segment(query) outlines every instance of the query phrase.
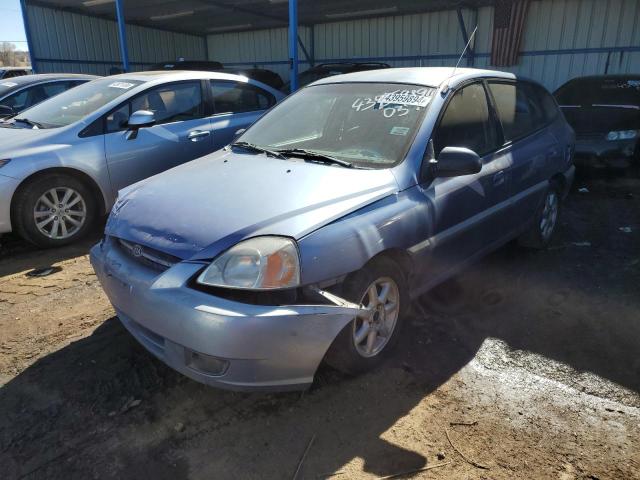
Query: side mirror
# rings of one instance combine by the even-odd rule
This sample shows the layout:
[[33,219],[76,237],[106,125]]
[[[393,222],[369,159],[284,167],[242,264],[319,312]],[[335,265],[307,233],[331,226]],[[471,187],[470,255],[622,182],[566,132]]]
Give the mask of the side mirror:
[[13,115],[14,115],[14,111],[12,107],[4,105],[0,105],[0,118],[7,117]]
[[138,110],[131,115],[126,125],[131,129],[137,129],[141,128],[148,127],[154,124],[156,120],[154,112],[146,110]]
[[445,147],[438,156],[437,161],[432,163],[434,169],[433,173],[435,177],[453,177],[474,174],[480,172],[482,168],[482,162],[478,154],[472,150],[462,147]]
[[129,130],[126,135],[126,140],[134,140],[137,138],[139,129],[152,126],[156,121],[154,112],[146,110],[138,110],[131,115],[127,123]]

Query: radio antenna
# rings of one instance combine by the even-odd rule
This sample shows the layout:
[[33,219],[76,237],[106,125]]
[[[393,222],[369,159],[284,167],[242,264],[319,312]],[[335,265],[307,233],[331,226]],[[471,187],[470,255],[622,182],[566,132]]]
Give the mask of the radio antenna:
[[454,76],[459,65],[466,52],[474,38],[478,28],[478,26],[476,25],[465,46],[451,74],[447,80],[446,79],[447,84],[443,90],[443,93],[447,93],[449,89],[448,81]]

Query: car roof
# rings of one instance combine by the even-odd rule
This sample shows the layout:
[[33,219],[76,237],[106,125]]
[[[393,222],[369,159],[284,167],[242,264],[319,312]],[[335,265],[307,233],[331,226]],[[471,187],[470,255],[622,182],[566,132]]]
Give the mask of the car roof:
[[247,77],[239,75],[227,73],[207,71],[187,70],[158,70],[156,71],[146,71],[125,73],[111,76],[108,78],[119,79],[123,80],[127,79],[146,82],[158,80],[182,80],[205,79],[240,80],[246,79]]
[[32,67],[15,67],[5,66],[1,66],[0,69],[0,71],[9,71],[13,70],[26,71],[31,71],[32,69]]
[[102,78],[94,75],[72,74],[38,74],[34,75],[28,75],[10,78],[5,81],[14,83],[19,86],[46,81],[55,80],[90,80]]
[[440,67],[412,67],[408,68],[394,68],[363,71],[334,76],[318,80],[313,85],[323,84],[357,82],[373,82],[404,83],[421,85],[433,87],[439,87],[447,80],[452,87],[458,83],[475,78],[495,78],[516,79],[515,75],[511,73],[498,71],[468,68]]

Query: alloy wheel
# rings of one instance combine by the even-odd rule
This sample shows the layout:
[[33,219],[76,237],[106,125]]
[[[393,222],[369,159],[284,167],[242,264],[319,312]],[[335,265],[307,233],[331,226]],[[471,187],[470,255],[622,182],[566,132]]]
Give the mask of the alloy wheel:
[[391,277],[381,277],[370,284],[360,302],[363,307],[371,312],[369,316],[356,318],[353,324],[353,340],[357,351],[361,356],[369,358],[375,356],[381,352],[390,340],[398,320],[400,296],[398,286]]
[[540,231],[543,238],[546,242],[550,238],[555,228],[558,215],[559,208],[558,194],[554,191],[549,191],[545,200],[545,204],[543,208],[542,217],[540,223]]
[[70,238],[80,230],[86,221],[87,211],[87,207],[84,199],[77,191],[72,188],[66,187],[56,187],[47,191],[39,197],[34,206],[33,215],[36,227],[41,234],[49,238],[56,240],[62,240]]

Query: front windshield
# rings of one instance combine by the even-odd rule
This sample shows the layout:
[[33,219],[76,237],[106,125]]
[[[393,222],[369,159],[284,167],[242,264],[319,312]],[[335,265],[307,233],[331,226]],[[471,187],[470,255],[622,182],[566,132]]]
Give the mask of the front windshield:
[[401,162],[412,141],[435,90],[429,87],[401,84],[366,83],[340,83],[307,87],[275,107],[248,130],[239,140],[273,151],[296,149],[310,150],[334,157],[364,168],[387,168]]
[[43,128],[52,128],[65,126],[80,120],[143,82],[134,80],[124,79],[116,80],[112,77],[88,82],[51,98],[33,107],[22,112],[15,120],[27,119],[37,124]]

